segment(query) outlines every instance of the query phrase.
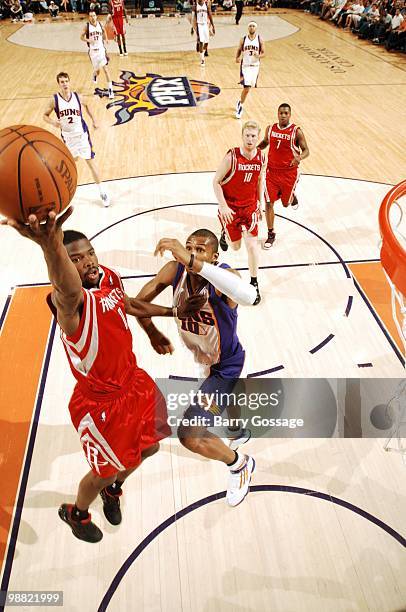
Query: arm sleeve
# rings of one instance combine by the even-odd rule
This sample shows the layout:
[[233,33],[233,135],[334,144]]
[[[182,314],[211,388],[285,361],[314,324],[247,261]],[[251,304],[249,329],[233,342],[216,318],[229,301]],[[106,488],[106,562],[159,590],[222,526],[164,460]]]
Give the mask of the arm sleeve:
[[210,282],[213,286],[238,304],[245,306],[252,305],[256,298],[256,289],[238,276],[227,271],[217,266],[204,262],[201,270],[198,274]]

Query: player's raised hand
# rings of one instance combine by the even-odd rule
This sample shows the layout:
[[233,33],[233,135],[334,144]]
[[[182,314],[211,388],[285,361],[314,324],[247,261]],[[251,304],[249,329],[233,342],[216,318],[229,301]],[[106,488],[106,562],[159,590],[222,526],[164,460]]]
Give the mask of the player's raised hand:
[[63,242],[63,233],[61,228],[63,224],[73,212],[73,207],[69,206],[59,218],[56,217],[56,213],[52,211],[49,212],[45,223],[40,223],[38,219],[35,215],[28,216],[28,225],[12,219],[3,219],[0,223],[12,227],[23,236],[35,242],[44,249],[54,249]]
[[220,219],[224,222],[222,223],[228,224],[232,222],[234,217],[235,213],[228,205],[220,204],[219,205],[219,213]]
[[156,257],[159,253],[162,257],[165,251],[170,251],[175,259],[179,262],[187,266],[191,258],[191,253],[176,239],[166,238],[162,238],[158,243],[155,249],[154,254]]

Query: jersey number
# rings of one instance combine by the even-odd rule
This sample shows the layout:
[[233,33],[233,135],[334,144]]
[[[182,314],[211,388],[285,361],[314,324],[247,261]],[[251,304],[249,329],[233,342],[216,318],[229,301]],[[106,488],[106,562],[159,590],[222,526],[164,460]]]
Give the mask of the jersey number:
[[278,149],[280,147],[281,141],[282,140],[278,139],[277,148]]
[[126,329],[128,330],[129,329],[125,314],[123,312],[121,308],[120,307],[117,309],[119,314],[123,321],[125,328]]
[[246,172],[244,178],[244,182],[250,182],[253,174],[252,172]]
[[68,123],[72,124],[73,122],[73,117],[69,116],[71,117],[68,117]]
[[[205,325],[215,326],[215,322],[210,312],[204,311],[200,311],[192,316],[181,320],[181,329],[184,331],[188,331],[199,336],[200,332],[199,322]],[[207,333],[206,330],[202,329],[202,334],[200,335],[205,335]]]

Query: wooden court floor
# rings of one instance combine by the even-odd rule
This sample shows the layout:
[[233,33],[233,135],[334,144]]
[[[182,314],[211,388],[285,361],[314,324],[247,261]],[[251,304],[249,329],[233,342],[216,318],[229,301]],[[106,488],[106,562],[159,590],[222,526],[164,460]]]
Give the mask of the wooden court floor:
[[[250,495],[238,509],[227,509],[221,494],[227,485],[224,467],[192,455],[171,438],[125,485],[123,524],[115,530],[105,522],[99,501],[92,514],[106,536],[95,548],[73,539],[55,513],[61,501],[71,501],[86,465],[66,409],[72,383],[56,330],[44,305],[46,270],[37,247],[13,234],[10,228],[0,228],[0,479],[3,484],[0,502],[0,554],[2,590],[64,590],[64,609],[70,611],[237,611],[366,610],[393,612],[406,609],[405,573],[405,468],[399,455],[382,451],[386,431],[377,434],[367,412],[359,424],[366,439],[339,438],[354,415],[350,405],[341,413],[333,439],[254,439],[246,447],[258,463]],[[404,378],[401,346],[390,312],[390,294],[379,264],[378,206],[389,187],[404,178],[406,63],[404,57],[378,49],[301,12],[273,10],[267,22],[255,17],[269,35],[258,88],[249,95],[243,119],[256,119],[262,127],[275,121],[278,104],[287,100],[292,106],[292,119],[303,128],[311,153],[302,166],[298,211],[277,209],[277,241],[271,252],[263,252],[259,277],[264,300],[256,310],[239,308],[239,334],[248,354],[246,375],[285,378]],[[55,90],[55,74],[67,70],[74,88],[86,97],[101,126],[92,135],[97,161],[113,202],[109,209],[101,209],[85,163],[78,166],[80,184],[74,199],[75,211],[68,225],[92,236],[100,261],[121,271],[129,294],[134,294],[163,263],[152,255],[155,244],[164,235],[182,239],[199,226],[218,231],[211,180],[226,149],[239,144],[241,125],[233,116],[239,90],[235,49],[250,17],[245,15],[238,29],[228,17],[215,17],[218,35],[236,45],[213,44],[204,70],[191,49],[157,52],[159,43],[189,24],[157,19],[150,50],[137,52],[137,38],[148,39],[141,20],[132,20],[131,33],[136,49],[126,58],[118,58],[113,45],[110,64],[116,91],[123,90],[123,71],[142,81],[149,74],[204,82],[194,91],[221,91],[191,108],[176,107],[156,115],[132,108],[130,121],[115,126],[117,106],[93,94],[90,65],[85,52],[56,49],[55,36],[77,37],[77,23],[48,24],[53,51],[29,46],[35,24],[26,26],[15,43],[18,25],[0,23],[0,128],[24,122],[44,126],[41,113]],[[193,363],[177,339],[171,320],[159,324],[176,345],[173,358],[155,356],[142,333],[133,325],[134,347],[140,365],[156,377],[194,375]],[[244,250],[221,258],[248,275]],[[162,303],[170,303],[170,294],[163,294]],[[379,403],[390,400],[384,392]]]

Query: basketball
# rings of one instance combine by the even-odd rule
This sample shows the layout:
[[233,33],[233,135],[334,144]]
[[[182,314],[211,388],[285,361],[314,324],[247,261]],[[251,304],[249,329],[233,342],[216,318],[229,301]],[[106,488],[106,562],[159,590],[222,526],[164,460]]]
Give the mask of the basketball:
[[41,222],[45,220],[49,211],[54,211],[57,215],[68,206],[74,196],[77,184],[77,171],[75,162],[71,154],[63,142],[53,134],[42,128],[29,125],[16,125],[0,130],[0,213],[9,218],[26,223],[30,214],[35,214]]

